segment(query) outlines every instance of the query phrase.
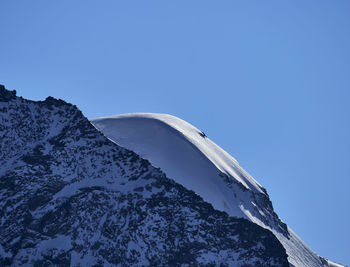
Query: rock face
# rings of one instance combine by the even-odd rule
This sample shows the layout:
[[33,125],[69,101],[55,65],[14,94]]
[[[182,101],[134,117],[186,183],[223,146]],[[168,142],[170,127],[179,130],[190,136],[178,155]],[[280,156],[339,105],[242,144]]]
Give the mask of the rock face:
[[109,140],[94,127],[74,105],[50,97],[43,101],[30,101],[16,96],[16,91],[8,91],[1,85],[0,93],[0,266],[177,266],[288,266],[286,251],[274,235],[269,231],[245,219],[231,217],[224,212],[216,210],[195,193],[170,179],[161,170],[156,168],[133,152],[117,145]]

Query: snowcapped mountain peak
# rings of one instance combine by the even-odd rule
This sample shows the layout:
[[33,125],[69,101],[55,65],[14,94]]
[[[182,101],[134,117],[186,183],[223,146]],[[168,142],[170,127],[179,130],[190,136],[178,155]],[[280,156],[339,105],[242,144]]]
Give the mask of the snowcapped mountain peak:
[[337,266],[313,253],[276,215],[265,189],[239,166],[238,162],[214,143],[201,131],[181,119],[165,114],[127,114],[97,119],[90,122],[77,107],[62,100],[49,97],[42,101],[32,101],[16,96],[16,92],[0,88],[0,266],[192,266],[210,265],[215,266]]
[[316,254],[303,243],[297,235],[283,223],[273,209],[272,204],[265,189],[239,165],[238,161],[231,156],[207,137],[205,133],[183,120],[168,114],[140,113],[133,113],[100,118],[92,120],[93,124],[112,141],[137,153],[142,157],[149,160],[153,165],[162,169],[168,177],[172,179],[198,194],[216,209],[226,212],[228,215],[247,219],[273,232],[285,248],[292,266],[328,266],[327,262]]

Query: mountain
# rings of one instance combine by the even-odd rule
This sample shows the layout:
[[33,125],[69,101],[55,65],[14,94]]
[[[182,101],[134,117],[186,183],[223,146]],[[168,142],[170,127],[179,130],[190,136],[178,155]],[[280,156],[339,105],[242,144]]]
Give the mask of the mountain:
[[[230,216],[228,212],[216,209],[197,192],[172,179],[160,169],[152,166],[148,160],[108,139],[92,125],[77,107],[49,96],[45,101],[32,101],[16,96],[16,91],[9,91],[0,85],[0,266],[289,266],[285,249],[272,232],[247,219]],[[233,182],[232,188],[239,187],[237,194],[244,196],[251,184]],[[283,223],[271,220],[272,226],[281,227],[281,234],[288,234]],[[220,177],[229,186],[231,178],[222,172]],[[256,184],[256,193],[265,194],[263,190]],[[267,209],[272,208],[269,203],[265,203]]]
[[162,169],[168,177],[187,188],[194,191],[217,210],[223,211],[232,217],[244,218],[272,232],[278,239],[286,250],[290,266],[306,266],[310,267],[325,266],[340,266],[317,255],[309,248],[303,242],[278,216],[275,212],[266,190],[240,166],[238,162],[226,152],[210,140],[203,132],[186,122],[173,116],[164,114],[127,114],[101,118],[92,120],[93,124],[111,140],[120,145],[134,151],[144,158],[150,161],[153,165]]

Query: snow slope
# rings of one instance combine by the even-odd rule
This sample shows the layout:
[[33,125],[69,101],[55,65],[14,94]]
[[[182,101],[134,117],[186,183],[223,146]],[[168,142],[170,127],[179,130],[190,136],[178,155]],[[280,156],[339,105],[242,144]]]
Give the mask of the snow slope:
[[332,263],[317,255],[303,243],[297,235],[282,222],[274,211],[270,200],[265,189],[241,167],[235,159],[209,139],[205,134],[190,124],[176,117],[165,114],[157,114],[141,113],[139,114],[127,114],[100,118],[92,120],[93,124],[110,139],[120,145],[134,151],[144,158],[148,159],[153,165],[162,169],[172,179],[198,194],[206,201],[212,204],[214,208],[225,212],[232,216],[246,218],[259,225],[272,231],[285,248],[292,266],[332,266]]

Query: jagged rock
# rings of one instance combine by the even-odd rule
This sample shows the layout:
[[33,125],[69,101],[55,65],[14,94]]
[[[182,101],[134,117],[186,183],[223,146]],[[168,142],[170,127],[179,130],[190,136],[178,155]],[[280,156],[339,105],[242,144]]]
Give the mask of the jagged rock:
[[6,90],[5,86],[0,84],[0,101],[2,102],[6,102],[16,98],[16,91],[14,90],[12,91]]

